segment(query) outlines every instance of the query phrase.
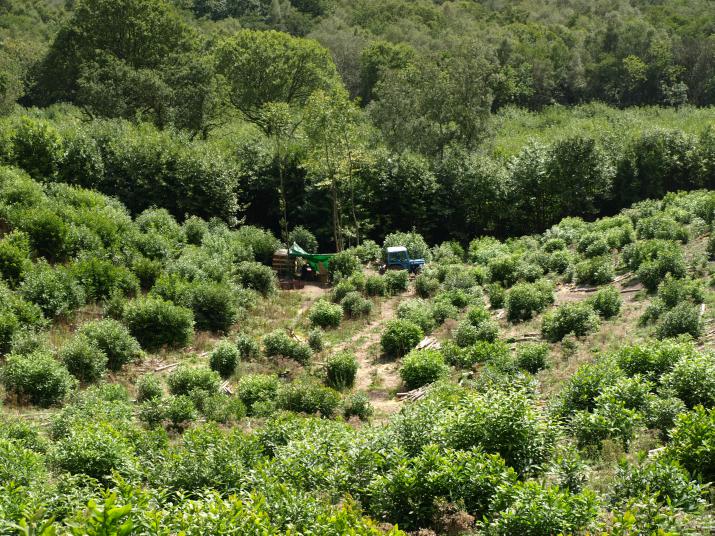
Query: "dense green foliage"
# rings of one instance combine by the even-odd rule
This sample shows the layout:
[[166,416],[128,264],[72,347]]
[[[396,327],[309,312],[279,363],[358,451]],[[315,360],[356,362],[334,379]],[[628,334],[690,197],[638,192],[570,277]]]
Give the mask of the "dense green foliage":
[[[708,0],[546,1],[374,0],[0,0],[0,501],[0,534],[215,534],[401,536],[405,534],[699,534],[712,525],[715,466],[715,355],[712,351],[715,197],[715,17]],[[337,252],[320,284],[293,285],[269,266],[277,250],[295,242],[310,252]],[[426,261],[416,276],[397,269],[378,276],[387,246],[405,246],[410,258]]]

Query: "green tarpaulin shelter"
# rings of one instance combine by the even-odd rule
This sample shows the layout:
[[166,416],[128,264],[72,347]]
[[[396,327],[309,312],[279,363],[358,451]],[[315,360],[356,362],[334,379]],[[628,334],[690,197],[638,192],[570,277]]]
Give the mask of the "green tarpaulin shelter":
[[312,254],[308,253],[296,243],[294,242],[288,250],[289,257],[300,257],[307,261],[308,263],[315,272],[321,272],[320,263],[322,263],[325,270],[329,269],[329,264],[330,260],[334,254]]

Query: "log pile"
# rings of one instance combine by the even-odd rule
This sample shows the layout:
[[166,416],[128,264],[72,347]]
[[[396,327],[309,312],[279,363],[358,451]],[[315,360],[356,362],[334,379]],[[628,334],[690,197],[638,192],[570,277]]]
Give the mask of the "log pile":
[[441,348],[441,343],[433,337],[429,336],[423,339],[415,348],[417,350],[429,349],[433,349],[437,350]]
[[428,393],[429,384],[407,392],[396,393],[398,400],[403,401],[416,401],[422,399]]

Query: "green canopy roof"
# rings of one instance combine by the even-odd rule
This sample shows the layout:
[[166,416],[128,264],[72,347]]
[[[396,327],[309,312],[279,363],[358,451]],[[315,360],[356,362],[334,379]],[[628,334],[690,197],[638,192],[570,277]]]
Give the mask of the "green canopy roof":
[[324,267],[328,270],[330,260],[334,254],[313,254],[307,253],[304,249],[294,242],[290,247],[288,251],[289,256],[294,257],[299,257],[305,259],[308,263],[316,272],[320,271],[319,265],[322,261]]

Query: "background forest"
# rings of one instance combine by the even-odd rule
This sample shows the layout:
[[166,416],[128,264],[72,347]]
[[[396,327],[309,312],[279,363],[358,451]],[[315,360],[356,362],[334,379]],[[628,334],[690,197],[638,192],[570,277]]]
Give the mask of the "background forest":
[[712,187],[715,181],[715,149],[711,105],[715,98],[715,13],[709,1],[546,1],[540,2],[271,0],[87,0],[83,1],[3,0],[0,6],[2,32],[0,106],[5,114],[0,151],[3,162],[20,166],[36,178],[73,183],[116,196],[135,214],[153,205],[165,206],[180,220],[188,213],[265,226],[284,238],[296,225],[313,229],[324,249],[342,249],[366,237],[378,239],[395,230],[418,230],[432,242],[469,239],[483,233],[501,235],[541,231],[567,215],[611,214],[635,201],[677,189]]

